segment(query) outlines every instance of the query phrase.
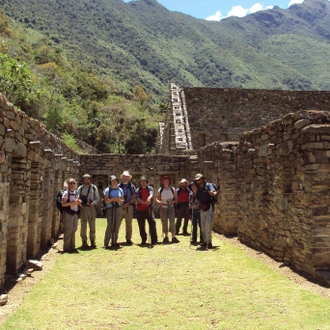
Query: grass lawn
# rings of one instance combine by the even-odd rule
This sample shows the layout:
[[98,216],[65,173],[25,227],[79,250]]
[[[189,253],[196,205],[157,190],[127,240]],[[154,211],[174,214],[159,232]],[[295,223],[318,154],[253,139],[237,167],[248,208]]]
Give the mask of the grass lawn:
[[[43,280],[36,285],[30,295],[16,312],[7,319],[0,329],[242,329],[330,329],[330,301],[302,288],[258,261],[248,256],[241,250],[217,238],[213,239],[214,250],[200,251],[195,246],[189,247],[189,237],[178,236],[180,243],[151,247],[141,247],[136,220],[134,220],[133,235],[134,246],[123,246],[117,250],[102,250],[106,219],[97,219],[97,238],[98,248],[94,250],[82,251],[77,254],[64,254],[59,257],[52,271],[45,276]],[[126,224],[122,223],[119,241],[124,241]],[[158,219],[157,230],[160,241],[161,225]],[[77,231],[77,247],[81,242]]]

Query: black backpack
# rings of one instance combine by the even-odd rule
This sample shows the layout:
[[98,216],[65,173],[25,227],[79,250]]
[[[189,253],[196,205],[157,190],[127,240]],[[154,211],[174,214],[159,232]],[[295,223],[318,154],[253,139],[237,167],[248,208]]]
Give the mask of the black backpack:
[[[57,194],[56,201],[56,205],[60,212],[61,213],[63,213],[64,210],[69,210],[71,209],[70,206],[64,207],[62,205],[62,201],[63,193],[67,190],[60,190]],[[72,194],[68,193],[68,197],[67,202],[69,202],[70,196]],[[77,190],[73,191],[75,192],[74,194],[77,195]]]
[[[218,194],[215,196],[211,196],[211,204],[213,205],[217,203],[218,203]],[[217,185],[213,183],[208,183],[211,184],[213,186],[214,190],[218,193],[220,189],[218,185],[217,187]]]
[[63,208],[61,202],[62,202],[62,198],[64,191],[65,190],[61,190],[59,191],[58,191],[56,199],[56,205],[60,212],[61,213],[63,212]]

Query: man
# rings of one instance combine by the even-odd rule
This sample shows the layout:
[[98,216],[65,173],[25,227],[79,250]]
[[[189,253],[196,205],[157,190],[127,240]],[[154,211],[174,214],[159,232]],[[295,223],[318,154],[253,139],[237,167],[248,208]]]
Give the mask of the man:
[[111,247],[115,249],[119,248],[121,246],[117,243],[120,224],[122,217],[122,206],[124,202],[124,194],[122,189],[118,185],[118,180],[115,175],[111,175],[109,182],[111,184],[106,188],[104,192],[104,201],[106,205],[106,209],[107,227],[105,232],[104,241],[104,248],[109,248],[109,244],[111,240]]
[[136,215],[139,227],[140,234],[142,242],[140,243],[145,246],[147,239],[147,234],[145,228],[145,220],[147,220],[149,225],[149,232],[151,236],[151,245],[156,245],[157,241],[156,222],[152,207],[152,202],[154,190],[151,186],[148,186],[148,180],[143,175],[140,179],[140,186],[136,189],[137,203]]
[[195,177],[195,181],[197,185],[198,190],[197,188],[196,197],[200,204],[200,208],[201,226],[203,237],[203,242],[202,246],[206,248],[212,248],[212,238],[211,234],[213,219],[213,207],[211,204],[211,197],[215,197],[217,193],[214,189],[212,184],[205,182],[205,178],[202,174],[198,173]]
[[183,233],[185,236],[189,235],[187,230],[190,217],[189,206],[189,197],[190,191],[187,186],[188,185],[188,181],[184,178],[180,181],[180,187],[176,190],[178,198],[178,202],[176,206],[177,221],[176,222],[176,234],[179,234],[179,231],[181,226],[182,218],[184,218]]
[[197,229],[199,226],[200,232],[200,242],[202,245],[203,241],[203,237],[201,228],[200,213],[200,203],[197,199],[196,196],[197,191],[197,187],[196,182],[192,181],[189,186],[190,192],[191,190],[189,197],[189,206],[191,210],[192,218],[192,235],[191,244],[196,245],[197,243]]
[[96,206],[99,200],[99,194],[98,189],[95,185],[91,183],[91,176],[88,174],[83,174],[83,185],[79,186],[77,191],[79,198],[81,201],[80,211],[80,215],[81,227],[80,234],[82,241],[82,248],[88,248],[89,246],[87,242],[87,222],[90,230],[89,235],[92,248],[96,248],[96,231],[95,227],[96,211]]
[[136,200],[135,187],[130,181],[132,177],[128,171],[124,171],[121,175],[121,181],[122,181],[118,186],[123,190],[124,194],[124,203],[122,206],[122,219],[126,218],[125,219],[126,227],[126,243],[130,245],[134,244],[133,243],[131,239],[132,237],[132,223],[134,208],[134,204]]

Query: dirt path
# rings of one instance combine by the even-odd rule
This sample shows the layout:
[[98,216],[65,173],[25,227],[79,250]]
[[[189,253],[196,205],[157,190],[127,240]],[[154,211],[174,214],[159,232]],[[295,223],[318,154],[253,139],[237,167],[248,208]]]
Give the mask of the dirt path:
[[[4,306],[0,307],[0,325],[5,321],[7,317],[16,311],[22,304],[29,294],[33,289],[34,285],[41,281],[46,274],[51,271],[56,261],[61,255],[57,250],[62,249],[62,240],[60,240],[58,245],[55,249],[51,249],[48,253],[42,256],[41,260],[43,264],[43,270],[33,272],[31,277],[27,277],[25,280],[18,283],[9,291],[9,302]],[[303,276],[291,270],[289,267],[283,266],[283,264],[275,261],[266,255],[250,248],[242,244],[235,238],[227,238],[221,235],[214,234],[220,241],[224,241],[240,249],[249,256],[265,264],[271,268],[276,272],[283,275],[293,282],[308,290],[313,292],[327,299],[330,299],[330,289],[321,286],[312,282],[314,280],[309,276]]]

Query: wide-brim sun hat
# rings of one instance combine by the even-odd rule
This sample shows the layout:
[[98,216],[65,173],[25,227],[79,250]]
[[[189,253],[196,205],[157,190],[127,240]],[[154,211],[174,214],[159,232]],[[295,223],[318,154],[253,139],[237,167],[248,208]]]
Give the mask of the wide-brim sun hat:
[[129,177],[131,180],[132,176],[129,172],[130,171],[123,171],[123,172],[120,177],[122,178],[124,176]]
[[141,176],[139,180],[139,182],[144,181],[148,182],[147,178],[145,176]]
[[117,177],[115,175],[111,175],[109,179],[109,183],[110,182],[114,180],[118,181]]
[[204,174],[199,173],[197,174],[196,175],[194,181],[196,181],[200,179],[205,178],[203,175]]
[[180,182],[180,184],[186,183],[187,184],[188,184],[188,180],[184,178],[182,178]]
[[163,185],[163,181],[166,179],[170,180],[169,181],[169,184],[172,184],[172,178],[170,176],[166,175],[162,177],[160,182],[161,184],[162,185]]

